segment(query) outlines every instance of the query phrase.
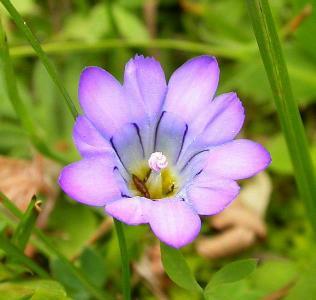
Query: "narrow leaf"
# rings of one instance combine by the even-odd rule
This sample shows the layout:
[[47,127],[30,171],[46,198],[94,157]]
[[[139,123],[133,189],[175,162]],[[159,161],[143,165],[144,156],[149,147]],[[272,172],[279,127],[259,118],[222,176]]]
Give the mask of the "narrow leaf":
[[174,282],[179,286],[183,288],[191,291],[195,291],[202,292],[202,289],[196,280],[185,260],[181,252],[177,249],[168,246],[162,243],[160,243],[162,262],[165,270],[170,279]]
[[23,264],[43,278],[49,278],[49,276],[47,272],[38,265],[32,260],[23,254],[23,252],[9,241],[4,235],[5,234],[1,234],[0,237],[0,248],[9,256],[13,258]]
[[20,250],[24,250],[33,230],[34,226],[35,226],[39,211],[37,207],[40,203],[41,202],[37,200],[35,196],[34,196],[31,201],[26,211],[23,215],[21,220],[18,225],[13,235],[12,239],[12,243],[17,246]]
[[[100,300],[107,299],[103,291],[99,289],[89,281],[84,274],[82,274],[80,270],[73,265],[71,263],[63,254],[59,252],[47,236],[39,229],[35,227],[34,229],[34,233],[37,237],[49,251],[51,255],[57,257],[64,266],[65,269],[71,274],[78,279],[78,280],[87,292],[91,295],[96,299]],[[4,207],[8,209],[13,215],[20,219],[21,219],[23,215],[21,211],[0,191],[0,199]],[[0,249],[1,247],[1,241],[0,243]]]
[[308,150],[308,146],[303,124],[292,90],[289,79],[288,73],[281,46],[273,19],[268,0],[246,0],[253,27],[261,55],[274,97],[275,103],[284,135],[285,137],[295,172],[296,182],[311,223],[316,232],[316,179],[310,154]]

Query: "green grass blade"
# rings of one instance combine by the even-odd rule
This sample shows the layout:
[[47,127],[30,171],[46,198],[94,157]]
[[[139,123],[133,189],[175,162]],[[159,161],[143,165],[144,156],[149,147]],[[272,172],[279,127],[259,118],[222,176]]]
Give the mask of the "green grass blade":
[[1,2],[6,9],[9,13],[19,29],[20,29],[35,51],[38,56],[41,60],[52,79],[60,91],[64,98],[68,107],[74,118],[76,118],[78,114],[77,110],[61,80],[58,76],[57,72],[54,66],[51,62],[46,54],[43,50],[39,42],[19,13],[9,0],[1,0]]
[[123,225],[122,223],[114,218],[114,223],[118,239],[118,240],[122,263],[122,284],[123,296],[124,300],[130,300],[131,298],[130,273],[129,264],[129,260],[126,242]]
[[64,164],[68,162],[50,149],[49,148],[40,136],[37,129],[33,121],[31,114],[22,100],[18,91],[16,78],[11,60],[7,41],[5,33],[2,26],[0,21],[0,54],[5,82],[5,83],[9,98],[16,113],[24,129],[27,133],[33,144],[39,152],[48,157],[58,162]]
[[[42,44],[44,51],[49,54],[59,54],[101,52],[109,49],[124,48],[131,48],[160,49],[175,50],[201,54],[208,54],[230,59],[241,59],[249,55],[253,55],[256,51],[256,44],[242,45],[234,45],[234,47],[224,47],[183,40],[169,39],[132,40],[118,39],[112,38],[109,39],[98,41],[94,43],[90,43],[78,41],[69,41],[51,42]],[[26,45],[19,46],[14,46],[10,48],[11,57],[24,57],[35,56],[36,54],[30,46]]]
[[305,204],[310,221],[316,232],[316,180],[310,154],[308,150],[308,145],[302,121],[297,104],[294,98],[283,53],[269,5],[268,0],[246,0],[247,3],[255,34],[261,55],[270,84],[274,97],[276,107],[294,168],[296,181],[301,197]]
[[50,278],[49,274],[32,260],[23,254],[23,252],[6,238],[3,233],[0,236],[0,247],[9,257],[13,258],[26,266],[34,272],[43,278]]
[[[101,290],[100,290],[91,283],[90,282],[81,271],[74,266],[63,254],[58,251],[50,240],[46,236],[41,230],[35,227],[34,232],[35,236],[39,239],[46,248],[48,248],[51,254],[59,258],[59,259],[70,272],[80,281],[82,285],[90,295],[99,300],[108,299],[107,295]],[[0,190],[0,198],[1,202],[5,208],[9,210],[14,216],[20,219],[23,217],[23,213],[18,209],[12,201],[10,201]]]
[[35,195],[31,200],[17,227],[12,237],[12,243],[16,246],[21,250],[23,251],[25,249],[26,245],[28,242],[34,228],[38,215],[39,212],[37,207],[40,202],[36,199]]

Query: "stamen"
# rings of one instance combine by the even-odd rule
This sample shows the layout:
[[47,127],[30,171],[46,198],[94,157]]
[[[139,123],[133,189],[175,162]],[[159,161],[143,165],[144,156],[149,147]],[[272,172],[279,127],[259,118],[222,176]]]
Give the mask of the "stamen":
[[168,161],[165,155],[164,156],[162,152],[156,152],[152,153],[148,161],[148,164],[151,169],[156,172],[160,172],[160,171],[168,166]]

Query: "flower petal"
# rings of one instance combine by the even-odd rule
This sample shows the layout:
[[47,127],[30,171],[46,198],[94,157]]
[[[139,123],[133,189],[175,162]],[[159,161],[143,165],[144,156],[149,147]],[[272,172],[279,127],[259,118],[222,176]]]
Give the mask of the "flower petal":
[[195,118],[197,113],[204,109],[207,104],[213,97],[216,91],[219,79],[219,68],[216,60],[214,57],[206,56],[199,56],[188,61],[176,70],[171,77],[168,84],[168,90],[163,111],[164,110],[176,113],[182,117],[187,122],[189,122]]
[[105,211],[113,217],[127,224],[132,225],[137,225],[141,224],[148,223],[149,219],[151,204],[152,206],[152,201],[146,198],[140,197],[134,197],[130,198],[122,198],[111,202],[105,205]]
[[134,117],[134,122],[138,122],[141,118],[148,117],[151,122],[156,121],[159,113],[161,112],[161,108],[165,97],[167,87],[164,73],[159,62],[152,58],[137,55],[126,64],[124,76],[124,82],[123,86],[127,96],[132,105],[131,106],[131,113]]
[[241,102],[235,93],[227,93],[216,97],[213,101],[209,102],[207,107],[201,112],[190,126],[190,135],[196,136],[196,143],[203,146],[218,145],[233,140],[239,132],[242,127],[244,120],[244,109]]
[[141,168],[143,163],[145,159],[145,151],[144,144],[146,144],[146,139],[144,139],[141,130],[136,123],[130,123],[125,125],[109,140],[116,153],[120,161],[128,173],[134,173]]
[[77,201],[88,205],[97,206],[104,206],[107,202],[122,197],[117,183],[113,174],[113,167],[114,169],[113,161],[108,157],[101,158],[98,156],[96,157],[90,157],[74,163],[67,166],[63,169],[59,178],[59,183],[64,192]]
[[87,67],[81,74],[79,85],[79,98],[80,104],[86,116],[102,134],[104,136],[108,138],[114,134],[124,123],[128,122],[129,111],[127,102],[124,97],[123,89],[119,82],[109,73],[101,68],[97,67]]
[[208,174],[218,175],[217,176],[236,180],[250,177],[265,169],[270,164],[271,160],[269,152],[261,145],[252,141],[243,139],[239,139],[210,149],[210,153],[207,160],[207,164],[204,170]]
[[162,116],[158,122],[156,131],[155,136],[155,151],[163,153],[167,158],[170,163],[175,164],[180,156],[182,149],[186,136],[188,128],[187,124],[179,117],[173,113],[167,112],[163,112]]
[[217,178],[210,178],[201,173],[198,177],[187,190],[188,201],[192,205],[199,215],[213,215],[218,213],[221,211],[235,199],[238,194],[240,189],[238,185],[234,180]]
[[163,242],[173,247],[178,248],[185,246],[194,240],[200,231],[201,221],[199,217],[193,209],[179,198],[171,198],[169,199],[165,199],[153,202],[149,223],[155,235]]
[[83,157],[99,154],[103,154],[109,152],[113,152],[111,144],[105,139],[85,116],[79,116],[76,120],[73,131],[73,136],[74,142],[78,150]]

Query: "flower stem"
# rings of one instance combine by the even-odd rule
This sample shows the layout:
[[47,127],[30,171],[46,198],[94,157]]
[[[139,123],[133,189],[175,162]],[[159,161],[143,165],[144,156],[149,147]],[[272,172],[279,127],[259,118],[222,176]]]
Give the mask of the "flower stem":
[[294,98],[285,61],[280,42],[273,19],[268,0],[246,0],[252,22],[254,31],[262,58],[274,97],[275,103],[284,135],[285,137],[295,172],[294,173],[299,191],[306,208],[307,214],[316,233],[316,180],[313,168],[311,157],[308,149],[308,145],[303,123],[299,111],[298,106]]
[[119,244],[121,257],[122,267],[122,271],[123,275],[122,279],[123,297],[124,300],[130,300],[131,298],[130,276],[129,261],[128,253],[126,243],[124,232],[123,224],[119,221],[114,218],[114,222],[117,235]]

